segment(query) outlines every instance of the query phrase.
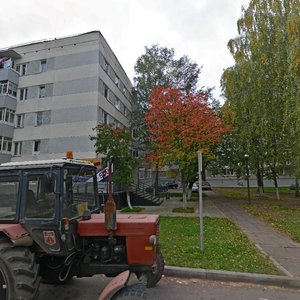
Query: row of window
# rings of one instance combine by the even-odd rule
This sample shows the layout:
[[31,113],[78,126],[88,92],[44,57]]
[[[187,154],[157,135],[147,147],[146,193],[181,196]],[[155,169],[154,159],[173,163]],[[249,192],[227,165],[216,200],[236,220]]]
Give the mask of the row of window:
[[124,84],[117,75],[115,71],[113,69],[109,64],[105,58],[103,56],[103,61],[102,68],[112,80],[115,84],[121,91],[124,95],[130,102],[130,94],[128,90],[127,89]]
[[[28,96],[28,88],[21,88],[20,90],[19,88],[18,100],[23,101],[23,100],[27,100]],[[44,85],[40,86],[39,85],[38,90],[37,97],[40,98],[45,98],[47,96],[46,91],[46,86]]]
[[[0,108],[0,121],[15,125],[15,128],[23,128],[24,126],[24,118],[25,114],[15,114],[15,112],[14,111],[7,108]],[[105,124],[113,124],[117,127],[123,128],[124,126],[109,114],[102,110],[102,123]],[[45,111],[40,111],[35,113],[35,126],[40,126],[44,124],[45,120]]]
[[119,122],[114,118],[110,115],[104,111],[102,111],[102,123],[104,124],[108,124],[106,125],[112,124],[117,128],[125,128],[125,126]]
[[[18,128],[23,128],[24,126],[24,114],[16,114],[16,116],[14,111],[7,108],[0,108],[0,122],[3,122],[11,124],[15,124],[15,127]],[[39,126],[43,124],[44,122],[44,113],[46,112],[41,111],[35,113],[35,126]]]
[[[12,154],[15,156],[20,156],[22,153],[22,142],[12,142],[12,138],[4,137],[5,136],[0,136],[0,153],[11,154]],[[39,140],[34,140],[32,144],[32,154],[35,155],[39,154],[40,152],[41,141]]]
[[[0,94],[7,95],[9,95],[15,98],[17,98],[17,94],[18,96],[18,100],[27,100],[28,96],[28,88],[23,88],[19,89],[19,93],[17,93],[18,88],[17,85],[9,81],[0,81]],[[46,86],[44,85],[38,87],[38,98],[42,98],[46,97]]]
[[[107,85],[103,83],[102,86],[102,93],[104,97],[118,109],[121,113],[127,117],[128,117],[129,113],[129,111],[128,109],[118,97],[109,89]],[[100,83],[101,85],[101,80]]]
[[[16,64],[16,71],[22,76],[27,75],[28,73],[28,63],[22,63],[20,64]],[[40,61],[39,72],[46,72],[48,69],[47,61],[48,60],[44,59]]]

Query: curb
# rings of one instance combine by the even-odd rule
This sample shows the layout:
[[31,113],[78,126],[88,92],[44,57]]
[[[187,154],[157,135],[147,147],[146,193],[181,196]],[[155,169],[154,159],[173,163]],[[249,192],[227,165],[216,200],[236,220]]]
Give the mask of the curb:
[[215,280],[236,282],[240,282],[256,284],[265,285],[284,287],[289,288],[300,289],[300,278],[284,276],[271,275],[251,273],[233,272],[217,270],[199,269],[165,266],[164,275],[168,277],[191,278],[195,278],[209,280]]

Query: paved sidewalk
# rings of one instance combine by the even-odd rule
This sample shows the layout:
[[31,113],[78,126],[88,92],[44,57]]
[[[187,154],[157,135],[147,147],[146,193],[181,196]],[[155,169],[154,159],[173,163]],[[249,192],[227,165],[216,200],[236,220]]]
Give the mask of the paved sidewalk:
[[[267,224],[251,216],[239,206],[240,201],[232,201],[227,199],[213,191],[204,191],[209,196],[204,198],[203,205],[204,216],[219,217],[226,217],[232,220],[248,237],[256,246],[259,250],[272,260],[275,265],[282,271],[283,276],[279,276],[259,274],[253,274],[213,270],[170,267],[166,266],[165,275],[169,276],[196,277],[199,278],[221,280],[238,281],[300,288],[300,244],[294,242],[288,237],[276,231]],[[184,216],[188,217],[195,216],[199,216],[199,202],[188,202],[188,207],[194,207],[196,211],[192,214],[188,213],[172,213],[172,208],[182,206],[182,202],[177,199],[171,199],[163,201],[162,206],[150,207],[145,207],[145,213],[154,213],[165,216]]]

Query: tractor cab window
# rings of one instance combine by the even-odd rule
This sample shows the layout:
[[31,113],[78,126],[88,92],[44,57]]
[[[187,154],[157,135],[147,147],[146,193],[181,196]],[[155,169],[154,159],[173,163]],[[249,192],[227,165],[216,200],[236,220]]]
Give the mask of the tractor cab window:
[[[26,194],[25,196],[26,200],[26,218],[53,218],[55,210],[55,188],[50,192],[47,188],[47,178],[44,173],[39,175],[28,175]],[[53,179],[55,182],[55,177]]]
[[19,177],[17,176],[0,176],[0,192],[1,190],[0,197],[0,220],[5,220],[14,219],[16,215],[17,204],[19,189]]
[[84,166],[72,166],[64,169],[64,190],[63,194],[64,208],[64,216],[71,218],[82,216],[83,212],[88,209],[92,211],[97,208],[97,187],[96,183],[95,170],[91,168]]

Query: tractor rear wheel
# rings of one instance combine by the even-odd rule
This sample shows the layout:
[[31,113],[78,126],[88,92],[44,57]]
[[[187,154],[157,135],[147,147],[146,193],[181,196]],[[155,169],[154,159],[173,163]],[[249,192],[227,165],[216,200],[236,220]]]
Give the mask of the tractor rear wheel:
[[140,283],[129,286],[127,286],[118,291],[111,299],[114,300],[143,300],[147,299],[147,290],[144,284]]
[[158,251],[155,265],[152,271],[153,272],[148,273],[147,276],[147,285],[146,283],[147,288],[149,288],[153,287],[158,283],[162,276],[164,271],[164,264],[165,266],[163,254],[162,255],[161,251]]
[[39,293],[40,277],[38,276],[39,266],[35,262],[34,255],[27,247],[13,247],[11,242],[7,240],[0,240],[0,299],[9,300],[13,299],[32,300],[38,299]]

